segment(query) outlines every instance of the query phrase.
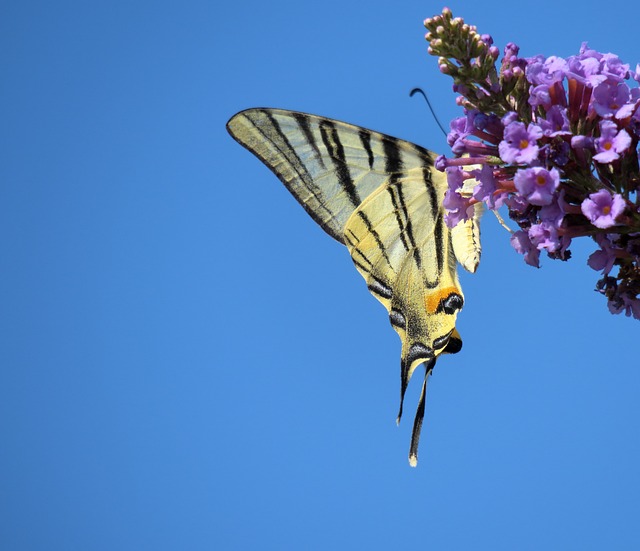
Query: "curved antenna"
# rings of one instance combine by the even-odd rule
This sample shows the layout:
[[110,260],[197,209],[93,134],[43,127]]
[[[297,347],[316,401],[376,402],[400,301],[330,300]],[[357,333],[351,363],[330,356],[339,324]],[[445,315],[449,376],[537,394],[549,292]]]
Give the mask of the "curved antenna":
[[446,137],[447,133],[438,118],[425,92],[421,88],[417,87],[417,88],[412,89],[410,93],[410,98],[416,93],[422,94],[435,120],[437,124]]

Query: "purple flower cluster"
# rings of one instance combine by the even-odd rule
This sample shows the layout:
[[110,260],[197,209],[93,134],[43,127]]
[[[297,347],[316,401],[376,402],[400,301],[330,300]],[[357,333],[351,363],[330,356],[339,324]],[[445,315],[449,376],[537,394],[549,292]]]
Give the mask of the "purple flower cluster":
[[454,90],[460,94],[456,102],[464,108],[464,116],[451,122],[448,141],[456,158],[439,157],[437,167],[446,172],[449,186],[445,198],[446,220],[450,228],[473,215],[475,202],[483,202],[493,211],[506,204],[510,217],[520,228],[512,234],[511,243],[529,265],[538,267],[541,251],[555,259],[568,260],[572,238],[590,236],[600,248],[589,257],[588,266],[603,273],[596,289],[607,297],[610,310],[640,319],[640,178],[638,145],[640,134],[640,65],[633,71],[615,55],[600,53],[583,44],[578,54],[565,59],[556,56],[520,58],[517,45],[507,44],[499,69],[495,66],[499,55],[490,36],[481,34],[445,9],[441,15],[425,21],[430,54],[439,56],[439,69],[454,78]]

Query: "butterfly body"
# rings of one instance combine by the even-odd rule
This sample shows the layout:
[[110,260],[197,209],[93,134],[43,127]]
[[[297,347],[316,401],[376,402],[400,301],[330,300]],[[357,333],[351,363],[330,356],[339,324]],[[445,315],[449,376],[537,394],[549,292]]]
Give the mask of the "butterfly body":
[[456,317],[464,302],[457,274],[457,262],[470,271],[475,271],[480,258],[478,211],[470,220],[450,229],[445,224],[442,204],[447,186],[446,177],[434,169],[435,154],[419,146],[381,133],[327,118],[279,109],[249,109],[233,116],[227,125],[228,131],[239,143],[251,151],[273,171],[310,215],[328,234],[347,247],[357,269],[364,278],[370,291],[386,307],[391,324],[401,338],[401,402],[398,422],[401,418],[404,395],[411,376],[420,364],[425,364],[425,377],[415,420],[409,458],[412,465],[417,464],[417,448],[423,416],[427,380],[440,353],[458,353],[463,343],[455,327]]

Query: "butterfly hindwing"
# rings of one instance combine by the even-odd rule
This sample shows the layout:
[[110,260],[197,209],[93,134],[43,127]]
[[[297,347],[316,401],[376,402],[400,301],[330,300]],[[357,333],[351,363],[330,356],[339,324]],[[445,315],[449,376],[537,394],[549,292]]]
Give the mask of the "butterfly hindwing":
[[427,379],[439,354],[459,352],[462,342],[455,326],[456,317],[464,302],[456,271],[457,258],[472,272],[479,261],[479,235],[476,217],[450,231],[445,224],[442,203],[447,186],[445,176],[433,168],[435,156],[424,148],[396,138],[342,122],[312,115],[276,109],[250,109],[233,116],[226,128],[239,143],[251,151],[273,171],[310,215],[328,234],[347,246],[356,267],[366,280],[369,290],[387,309],[391,323],[402,340],[400,420],[404,395],[409,379],[418,365],[425,364],[425,378],[414,425],[409,463],[416,465],[418,440],[422,422]]
[[445,225],[441,205],[444,193],[442,182],[434,181],[442,176],[438,173],[429,174],[427,179],[423,171],[414,169],[397,178],[391,178],[358,207],[346,224],[344,235],[348,248],[356,266],[367,282],[371,292],[387,309],[391,323],[402,340],[401,363],[401,396],[398,422],[402,414],[402,406],[407,385],[416,367],[422,363],[426,364],[425,377],[413,433],[410,457],[411,464],[417,463],[417,447],[424,406],[427,379],[439,354],[445,352],[455,353],[460,350],[461,341],[455,329],[456,314],[463,306],[463,296],[458,280],[450,230]]

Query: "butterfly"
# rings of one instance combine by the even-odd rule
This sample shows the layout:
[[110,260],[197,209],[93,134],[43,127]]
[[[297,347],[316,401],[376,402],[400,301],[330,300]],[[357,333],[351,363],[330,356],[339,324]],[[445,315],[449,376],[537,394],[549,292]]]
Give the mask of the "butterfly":
[[228,121],[227,128],[232,137],[270,168],[307,212],[326,233],[347,247],[356,268],[364,278],[370,292],[386,307],[391,325],[401,338],[400,405],[397,422],[401,419],[406,388],[416,368],[423,363],[425,373],[413,427],[408,462],[413,466],[417,465],[419,437],[424,416],[427,381],[440,354],[456,354],[461,350],[462,340],[455,326],[456,316],[465,303],[457,274],[458,262],[469,272],[475,272],[480,259],[480,208],[476,208],[472,217],[451,229],[446,226],[443,201],[447,186],[446,176],[434,168],[435,154],[417,145],[384,134],[332,119],[298,112],[278,109],[256,108],[239,112]]

